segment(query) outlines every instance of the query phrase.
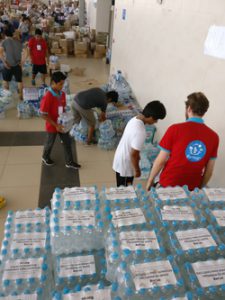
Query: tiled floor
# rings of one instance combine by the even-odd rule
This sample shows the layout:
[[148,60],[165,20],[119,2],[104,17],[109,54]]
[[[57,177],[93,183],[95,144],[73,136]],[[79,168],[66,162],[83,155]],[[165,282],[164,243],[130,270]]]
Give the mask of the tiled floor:
[[[8,210],[22,210],[37,207],[38,203],[40,186],[41,172],[41,162],[42,146],[4,146],[0,148],[0,195],[3,195],[7,200],[7,206],[0,210],[0,241],[3,235],[3,225]],[[101,150],[96,146],[86,147],[78,143],[76,146],[78,161],[82,166],[79,172],[81,186],[89,186],[95,184],[100,189],[104,186],[115,186],[115,175],[112,169],[112,162],[115,151],[105,151]],[[68,64],[72,67],[85,67],[85,77],[75,76],[72,71],[70,75],[70,87],[72,94],[84,89],[99,86],[107,82],[109,74],[109,66],[100,60],[90,59],[85,59],[63,58],[62,62]],[[0,132],[19,131],[44,131],[44,124],[43,120],[36,118],[25,120],[18,120],[16,109],[11,109],[6,113],[6,118],[0,121]],[[25,82],[25,86],[30,86],[30,79],[26,78]]]

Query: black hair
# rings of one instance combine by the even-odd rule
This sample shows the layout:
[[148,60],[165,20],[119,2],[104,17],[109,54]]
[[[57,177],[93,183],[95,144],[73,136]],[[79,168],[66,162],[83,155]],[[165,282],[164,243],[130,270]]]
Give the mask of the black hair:
[[164,105],[159,101],[158,100],[154,100],[154,101],[149,102],[144,108],[142,113],[146,118],[151,117],[155,120],[162,119],[164,119],[166,115],[166,109]]
[[108,99],[110,99],[110,103],[111,102],[117,103],[118,102],[118,98],[119,96],[117,92],[113,90],[106,93],[107,100]]
[[42,35],[42,30],[38,28],[35,30],[35,35]]
[[13,37],[13,33],[10,29],[6,28],[4,31],[5,36],[9,37]]
[[54,72],[51,77],[51,82],[59,83],[61,81],[66,79],[67,77],[63,72],[59,71],[55,72]]

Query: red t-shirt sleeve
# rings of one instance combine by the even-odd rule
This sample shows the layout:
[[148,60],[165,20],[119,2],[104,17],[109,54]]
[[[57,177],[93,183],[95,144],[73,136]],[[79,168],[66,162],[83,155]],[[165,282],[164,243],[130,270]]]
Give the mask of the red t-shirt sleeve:
[[40,112],[43,114],[48,114],[50,109],[50,101],[49,92],[47,92],[42,99],[40,105]]
[[167,152],[171,152],[172,150],[174,138],[174,134],[175,130],[174,125],[173,125],[169,127],[161,140],[159,144],[159,148],[162,150],[166,151]]
[[210,159],[216,159],[217,157],[218,150],[219,144],[219,137],[220,136],[216,135],[215,145],[212,152]]

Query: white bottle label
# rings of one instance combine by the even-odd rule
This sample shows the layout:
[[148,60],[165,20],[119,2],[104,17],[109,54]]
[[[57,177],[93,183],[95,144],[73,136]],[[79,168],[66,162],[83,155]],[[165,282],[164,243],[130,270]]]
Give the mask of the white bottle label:
[[111,292],[109,289],[105,289],[103,290],[98,290],[90,291],[86,292],[84,291],[76,293],[68,294],[63,296],[63,300],[75,300],[73,299],[80,300],[111,300]]
[[158,250],[159,246],[156,235],[154,231],[139,231],[141,232],[135,231],[130,231],[128,232],[121,232],[119,236],[121,243],[121,248],[124,249],[128,249],[132,251],[134,251],[138,249],[143,250],[149,249]]
[[180,297],[170,299],[172,300],[187,300],[189,299],[185,296],[186,297]]
[[168,284],[175,285],[177,282],[176,278],[171,265],[169,261],[165,260],[161,261],[159,261],[148,263],[139,264],[133,265],[132,264],[130,268],[132,273],[135,286],[136,290],[139,290],[145,288],[152,288],[157,286],[161,286],[168,285]]
[[133,199],[137,197],[136,193],[133,186],[127,186],[129,187],[124,187],[112,188],[106,189],[106,196],[108,200],[125,199]]
[[82,226],[86,226],[90,225],[95,226],[95,214],[94,210],[79,210],[67,211],[63,210],[59,218],[59,225],[62,226],[76,226],[80,225]]
[[204,191],[207,196],[210,202],[211,201],[225,201],[225,189],[223,188],[204,188]]
[[75,201],[90,200],[96,200],[96,194],[95,196],[96,191],[94,187],[73,187],[75,188],[65,189],[63,194],[64,196],[65,201],[67,200],[71,201]]
[[94,256],[93,255],[89,255],[87,256],[82,256],[72,257],[60,258],[60,266],[59,277],[67,277],[73,276],[90,275],[96,273]]
[[38,299],[37,294],[30,294],[29,295],[25,295],[11,296],[7,296],[0,299],[4,300],[36,300]]
[[201,248],[205,248],[213,246],[217,246],[217,245],[210,232],[205,228],[201,228],[199,229],[194,229],[183,231],[179,231],[175,233],[178,240],[183,250],[196,249]]
[[15,224],[23,224],[32,223],[36,223],[40,222],[41,223],[45,223],[46,213],[46,211],[44,210],[34,210],[32,211],[19,211],[15,213],[15,217],[14,220]]
[[183,199],[187,198],[187,196],[183,188],[181,187],[170,187],[166,188],[158,188],[156,191],[158,195],[159,198],[164,201],[169,199],[172,200],[179,199]]
[[212,260],[201,262],[192,263],[192,266],[201,286],[203,287],[216,286],[225,284],[225,259],[221,259],[217,260]]
[[225,225],[225,210],[212,210],[212,213],[215,217],[217,221],[218,225],[224,227]]
[[10,260],[6,261],[5,266],[3,273],[3,280],[14,280],[19,278],[23,279],[27,279],[31,277],[36,278],[40,278],[42,273],[42,270],[43,258],[31,258],[29,259],[22,259]]
[[195,218],[191,207],[187,206],[164,206],[163,209],[161,209],[162,220],[169,221],[175,221],[173,220],[182,221],[186,220],[189,221],[195,221]]
[[47,234],[46,232],[44,233],[14,233],[12,240],[11,248],[14,249],[18,248],[19,249],[23,249],[27,247],[30,248],[34,248],[38,247],[40,248],[44,248],[46,243],[46,238]]
[[142,224],[146,222],[145,217],[141,209],[139,208],[135,208],[137,209],[120,210],[112,212],[112,217],[113,215],[112,221],[115,227],[128,226],[134,224]]

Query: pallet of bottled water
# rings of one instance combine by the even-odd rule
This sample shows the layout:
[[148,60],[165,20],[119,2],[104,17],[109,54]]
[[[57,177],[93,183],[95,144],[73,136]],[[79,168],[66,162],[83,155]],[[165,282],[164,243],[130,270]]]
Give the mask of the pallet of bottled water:
[[60,209],[64,209],[73,208],[79,207],[84,208],[91,203],[100,205],[99,198],[99,194],[97,189],[96,186],[92,186],[94,187],[78,187],[59,189],[61,188],[55,188],[51,201],[51,206],[53,211],[55,208]]
[[184,295],[185,291],[185,286],[179,268],[176,263],[176,262],[172,256],[167,256],[169,257],[152,259],[147,258],[140,261],[135,261],[135,260],[131,263],[127,263],[124,261],[121,262],[117,270],[117,280],[119,285],[118,292],[118,296],[122,299],[129,299],[133,300],[142,299],[169,299],[174,298],[178,295]]
[[14,213],[11,210],[6,218],[4,236],[1,249],[0,280],[0,298],[7,299],[36,299],[41,300],[50,299],[50,294],[53,287],[50,238],[50,229],[49,225],[50,221],[50,210],[46,208],[43,210],[40,209],[24,211],[18,211]]
[[64,254],[59,256],[54,256],[53,260],[54,268],[55,288],[57,291],[61,291],[66,288],[68,289],[72,289],[77,286],[83,287],[89,284],[97,284],[98,282],[102,282],[106,285],[110,285],[110,282],[106,280],[105,276],[107,271],[106,266],[105,252],[104,248],[99,250],[95,250],[78,252],[69,254],[68,255]]
[[114,295],[117,293],[118,285],[117,283],[114,283],[110,286],[106,286],[103,281],[102,281],[95,285],[88,285],[83,287],[82,289],[80,285],[75,286],[75,288],[71,289],[66,289],[65,288],[63,292],[53,292],[53,300],[68,300],[75,299],[79,300],[83,299],[100,300],[123,300],[119,297]]
[[54,192],[52,201],[54,209],[51,218],[51,232],[52,250],[54,254],[70,253],[78,251],[96,249],[100,249],[104,247],[104,223],[97,191],[95,187],[91,187],[89,188],[75,188],[69,189],[67,188],[62,191],[58,189]]
[[221,256],[225,258],[225,244],[221,240],[212,225],[208,225],[207,227],[200,227],[195,229],[191,229],[172,231],[173,230],[168,231],[168,241],[167,245],[169,251],[175,256],[177,261],[182,265],[186,262],[194,262],[198,260],[211,259],[215,259]]
[[225,208],[225,188],[204,188],[200,190],[201,189],[196,188],[193,193],[195,196],[199,207],[204,208]]
[[225,243],[225,208],[221,208],[219,207],[217,208],[215,207],[211,209],[209,208],[205,209],[205,211],[204,212],[207,219],[208,223],[213,225],[216,231],[219,235],[222,241]]
[[186,272],[185,277],[186,282],[189,289],[193,290],[198,299],[202,300],[209,299],[220,300],[224,299],[225,289],[225,261],[224,257],[219,258],[215,260],[206,259],[208,260],[203,259],[194,263],[186,262],[185,265]]

